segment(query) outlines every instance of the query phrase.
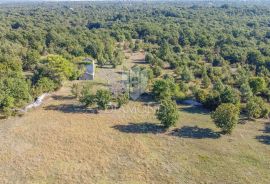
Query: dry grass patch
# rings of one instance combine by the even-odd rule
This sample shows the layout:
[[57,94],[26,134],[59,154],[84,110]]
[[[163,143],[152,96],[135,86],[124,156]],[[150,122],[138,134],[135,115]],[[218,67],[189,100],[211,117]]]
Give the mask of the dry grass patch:
[[30,112],[21,118],[11,118],[7,120],[1,120],[0,127],[0,183],[113,183],[250,183],[268,183],[270,175],[269,171],[270,151],[269,145],[260,142],[254,137],[263,134],[264,122],[251,122],[247,124],[238,126],[231,136],[216,137],[218,131],[210,119],[208,112],[202,109],[198,109],[185,106],[179,106],[180,118],[178,125],[166,132],[160,126],[154,116],[155,108],[147,108],[140,102],[132,102],[118,110],[110,111],[102,111],[98,114],[93,114],[86,112],[70,111],[66,112],[60,109],[46,109],[50,105],[61,106],[69,104],[77,105],[76,99],[70,98],[69,85],[65,85],[62,89],[55,94],[59,98],[49,97],[43,106]]
[[[6,120],[0,120],[0,183],[83,183],[87,184],[92,183],[184,183],[194,184],[201,183],[241,183],[245,184],[262,183],[269,184],[270,176],[270,146],[268,137],[270,133],[266,122],[249,122],[245,124],[239,124],[232,135],[221,136],[211,120],[207,110],[185,106],[179,106],[180,118],[176,126],[165,132],[154,116],[156,106],[147,106],[142,102],[131,102],[120,109],[116,110],[100,111],[97,115],[88,110],[82,109],[77,100],[73,98],[70,92],[71,83],[66,83],[61,89],[49,97],[42,106],[29,112],[22,117],[17,117]],[[106,69],[98,71],[95,81],[76,81],[74,82],[91,83],[94,91],[107,85],[105,77],[121,69]],[[133,64],[134,59],[143,59],[144,55],[138,54],[130,57],[129,63]]]

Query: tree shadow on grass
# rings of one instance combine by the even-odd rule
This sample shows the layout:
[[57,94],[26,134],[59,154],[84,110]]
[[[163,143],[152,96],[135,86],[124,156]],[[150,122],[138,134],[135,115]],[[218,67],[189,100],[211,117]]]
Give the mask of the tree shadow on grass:
[[249,122],[250,121],[251,121],[249,118],[242,114],[240,114],[240,116],[238,124],[243,124],[243,125]]
[[137,59],[132,62],[135,64],[140,65],[147,64],[147,62],[143,59]]
[[264,144],[270,145],[270,135],[262,135],[260,136],[256,136],[256,139],[260,142]]
[[155,101],[153,95],[152,95],[148,93],[144,93],[142,94],[141,94],[139,98],[134,101],[138,101],[141,102],[146,106],[148,106],[153,107],[159,104],[159,103]]
[[179,109],[181,110],[181,111],[193,114],[201,114],[206,115],[210,113],[210,112],[209,110],[202,107],[196,106],[185,106]]
[[61,112],[68,113],[92,113],[97,114],[98,112],[98,110],[97,109],[93,109],[85,108],[85,107],[81,105],[68,104],[64,104],[62,105],[50,105],[43,108],[46,110],[61,111]]
[[269,133],[270,135],[270,122],[266,123],[265,124],[265,129],[263,130],[261,130],[265,133]]
[[264,135],[256,136],[255,138],[260,142],[264,144],[270,145],[270,122],[266,123],[265,122],[265,126],[264,130],[260,130],[264,133]]
[[145,122],[146,123],[130,123],[127,125],[116,125],[111,128],[113,128],[120,131],[121,132],[128,133],[143,134],[150,133],[154,134],[163,133],[167,130],[164,127],[153,123],[149,123]]
[[220,138],[220,133],[214,131],[208,128],[200,128],[196,126],[192,127],[190,126],[188,126],[181,127],[183,128],[173,130],[169,135],[174,136],[185,138],[201,139],[208,138],[215,139]]
[[55,100],[71,100],[75,98],[76,97],[70,96],[66,96],[56,95],[52,95],[54,96],[50,96]]

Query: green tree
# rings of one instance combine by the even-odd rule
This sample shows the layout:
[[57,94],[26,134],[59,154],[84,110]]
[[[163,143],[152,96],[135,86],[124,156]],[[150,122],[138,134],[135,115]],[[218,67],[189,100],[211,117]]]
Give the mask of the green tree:
[[159,100],[167,98],[171,98],[175,93],[177,89],[175,82],[170,78],[166,79],[163,79],[157,80],[154,82],[152,91],[157,101],[158,100]]
[[220,79],[216,79],[218,80],[214,83],[213,89],[221,93],[225,88],[225,87],[221,80]]
[[247,113],[249,118],[256,118],[254,119],[260,118],[267,117],[269,113],[269,109],[266,107],[265,103],[262,98],[258,97],[254,96],[256,97],[253,97],[249,100],[248,101],[246,107]]
[[160,48],[159,53],[159,57],[163,59],[166,59],[170,54],[171,56],[171,50],[169,44],[165,41],[164,40]]
[[112,66],[115,68],[117,67],[115,66],[121,65],[123,63],[124,59],[124,55],[122,51],[119,50],[114,52],[114,57],[111,61]]
[[211,116],[214,122],[218,128],[221,128],[224,133],[228,133],[230,134],[238,122],[239,118],[239,108],[233,104],[227,103],[223,104],[221,104],[212,114]]
[[6,117],[13,115],[15,111],[13,110],[15,106],[15,99],[13,97],[9,96],[1,97],[0,95],[0,113],[2,110],[2,114]]
[[168,128],[176,124],[177,120],[179,119],[179,115],[176,103],[170,99],[167,98],[167,99],[162,100],[159,108],[156,112],[156,115],[157,119],[161,121],[161,124],[163,124],[165,128]]
[[37,82],[40,78],[45,77],[46,77],[54,81],[57,87],[58,86],[59,87],[64,80],[77,78],[78,71],[75,65],[71,62],[61,56],[57,55],[50,55],[44,60],[43,60],[41,65],[39,65],[39,66],[35,72],[34,78]]
[[185,66],[182,71],[181,74],[181,79],[185,81],[185,82],[189,82],[194,79],[194,78],[193,74],[191,70],[189,70],[187,66]]
[[204,73],[202,76],[202,84],[204,88],[208,88],[211,84],[211,81],[207,74],[208,73]]
[[162,75],[162,68],[160,66],[156,65],[155,64],[152,68],[153,73],[155,77],[158,77]]
[[120,108],[125,104],[127,104],[129,100],[129,96],[128,93],[126,93],[118,95],[116,99],[118,108]]
[[249,79],[249,84],[254,94],[256,94],[264,90],[265,86],[266,86],[265,81],[262,77],[253,77]]
[[226,103],[239,104],[240,102],[240,98],[238,90],[235,89],[229,86],[226,86],[224,90],[225,91],[222,91],[220,95],[221,101],[222,103]]
[[41,77],[43,78],[40,78],[33,88],[33,96],[36,97],[43,93],[45,93],[49,92],[54,91],[56,87],[54,81],[46,77]]
[[22,59],[23,63],[23,69],[26,70],[33,70],[38,63],[40,56],[38,52],[33,50],[34,51],[28,51],[25,56],[24,55]]
[[101,67],[102,67],[107,64],[107,62],[105,58],[101,56],[97,58],[97,64]]
[[96,101],[99,108],[103,110],[107,109],[108,105],[112,98],[111,93],[110,91],[102,89],[101,89],[97,91],[96,96]]
[[71,90],[72,96],[73,94],[76,99],[79,98],[80,94],[81,91],[80,86],[78,83],[74,83],[71,87]]
[[91,86],[87,85],[85,86],[83,86],[79,100],[81,103],[85,105],[85,107],[87,107],[91,106],[95,104],[97,100],[96,99],[96,95],[92,93]]
[[252,52],[248,52],[247,57],[247,61],[249,64],[253,64],[255,65],[260,62],[262,61],[262,57],[260,52],[258,51],[250,51]]
[[253,95],[252,89],[250,87],[248,83],[243,83],[240,87],[241,96],[243,101],[246,101],[252,97]]

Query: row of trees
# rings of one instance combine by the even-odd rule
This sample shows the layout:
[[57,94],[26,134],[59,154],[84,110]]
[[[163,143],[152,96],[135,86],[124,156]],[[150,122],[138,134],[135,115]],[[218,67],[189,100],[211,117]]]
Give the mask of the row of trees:
[[[256,93],[258,88],[261,88],[258,81],[261,81],[260,78],[252,78],[250,81],[250,87],[251,94],[245,99],[245,103],[241,103],[241,99],[238,91],[230,86],[226,85],[219,81],[214,85],[210,92],[206,94],[204,90],[195,88],[193,89],[194,93],[198,100],[203,103],[204,106],[213,110],[212,117],[217,126],[217,127],[221,128],[224,133],[231,133],[233,129],[239,121],[240,112],[243,112],[249,119],[266,118],[269,116],[269,109],[267,106],[265,101],[260,96],[252,95]],[[181,89],[181,82],[179,86],[174,79],[169,77],[164,77],[166,78],[156,80],[153,84],[152,89],[152,93],[157,101],[160,102],[160,107],[157,113],[157,117],[167,128],[175,124],[178,118],[178,111],[175,102],[175,100],[181,99],[185,98]]]
[[117,106],[115,107],[119,108],[128,103],[129,99],[129,95],[126,93],[118,94],[117,96],[113,96],[111,91],[110,91],[106,89],[100,89],[96,91],[96,93],[93,92],[93,86],[88,84],[84,85],[81,85],[77,83],[72,85],[71,91],[75,98],[76,97],[83,104],[85,108],[91,107],[95,108],[96,105],[100,110],[105,110],[109,108],[113,108],[114,107],[112,103],[113,102],[115,102]]

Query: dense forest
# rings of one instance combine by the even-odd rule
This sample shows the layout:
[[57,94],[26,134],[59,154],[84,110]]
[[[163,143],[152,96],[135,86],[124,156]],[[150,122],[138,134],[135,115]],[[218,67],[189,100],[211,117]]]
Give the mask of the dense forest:
[[269,113],[268,106],[270,99],[270,11],[268,7],[252,6],[246,6],[236,7],[228,4],[207,6],[201,5],[185,5],[176,2],[164,3],[143,3],[129,2],[123,3],[82,2],[78,3],[41,3],[10,5],[1,5],[0,10],[0,76],[0,112],[6,116],[14,114],[19,109],[42,93],[56,90],[61,87],[62,81],[78,79],[82,72],[76,65],[82,58],[89,57],[95,59],[100,67],[107,65],[115,67],[124,62],[123,48],[117,47],[117,43],[122,42],[124,46],[136,51],[144,50],[147,54],[145,59],[148,64],[148,69],[151,76],[149,81],[150,91],[158,101],[168,96],[175,100],[182,100],[188,98],[194,98],[207,108],[214,110],[222,104],[228,103],[240,106],[241,111],[251,118],[258,118],[267,117]]

